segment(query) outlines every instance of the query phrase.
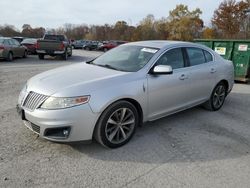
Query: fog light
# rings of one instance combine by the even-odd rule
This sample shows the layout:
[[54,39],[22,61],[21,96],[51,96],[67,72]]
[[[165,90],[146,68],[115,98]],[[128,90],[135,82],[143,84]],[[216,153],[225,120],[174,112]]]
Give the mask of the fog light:
[[44,135],[46,137],[56,139],[65,139],[69,137],[71,128],[69,127],[62,127],[58,128],[49,128],[45,130]]
[[65,137],[68,137],[69,133],[69,131],[70,130],[66,129],[64,130],[63,131],[63,135],[65,135]]

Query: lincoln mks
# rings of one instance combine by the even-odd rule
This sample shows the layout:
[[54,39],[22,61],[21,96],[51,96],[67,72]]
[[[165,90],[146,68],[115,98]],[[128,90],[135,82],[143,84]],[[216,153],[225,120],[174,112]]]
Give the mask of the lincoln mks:
[[200,105],[211,111],[217,111],[222,107],[226,97],[232,89],[234,81],[233,66],[232,62],[224,59],[210,49],[202,45],[185,42],[167,41],[144,41],[140,42],[127,43],[113,49],[93,60],[62,67],[39,74],[28,80],[20,94],[17,107],[19,113],[26,126],[41,137],[52,141],[61,142],[87,141],[95,139],[101,144],[110,148],[120,147],[128,142],[133,136],[137,127],[147,121],[152,121],[163,117],[195,106]]

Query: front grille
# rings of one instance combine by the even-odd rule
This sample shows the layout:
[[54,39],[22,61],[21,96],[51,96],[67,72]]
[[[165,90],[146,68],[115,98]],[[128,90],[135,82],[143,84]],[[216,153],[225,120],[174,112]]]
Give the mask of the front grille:
[[39,134],[40,134],[40,126],[36,125],[32,123],[31,122],[31,127],[33,131]]
[[31,91],[30,93],[29,91],[29,93],[24,101],[23,106],[25,108],[29,110],[33,110],[32,111],[34,110],[43,102],[48,98],[48,96],[36,93]]

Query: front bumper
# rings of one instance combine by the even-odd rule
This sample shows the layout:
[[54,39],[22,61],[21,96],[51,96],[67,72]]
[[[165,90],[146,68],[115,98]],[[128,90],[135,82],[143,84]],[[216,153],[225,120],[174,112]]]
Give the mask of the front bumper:
[[[83,104],[85,105],[80,105],[75,107],[57,110],[51,110],[37,109],[33,111],[30,111],[18,105],[17,108],[18,111],[21,116],[21,118],[26,126],[41,137],[51,141],[62,142],[67,142],[86,141],[91,140],[93,134],[94,128],[98,118],[98,114],[92,112],[92,111],[88,104]],[[48,131],[61,129],[64,128],[63,132],[66,128],[69,131],[67,137],[55,136],[47,136]]]

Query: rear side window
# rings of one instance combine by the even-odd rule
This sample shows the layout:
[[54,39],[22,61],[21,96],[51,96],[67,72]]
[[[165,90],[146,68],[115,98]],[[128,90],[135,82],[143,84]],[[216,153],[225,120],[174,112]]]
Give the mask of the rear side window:
[[212,56],[208,51],[204,50],[203,50],[206,60],[206,62],[210,62],[213,61],[213,57]]
[[172,69],[174,69],[183,68],[184,66],[184,61],[183,57],[182,50],[181,48],[175,48],[177,49],[173,49],[168,51],[160,57],[161,58],[157,61],[156,65],[168,65],[172,67]]
[[11,39],[9,39],[8,42],[10,45],[15,45],[14,41]]
[[59,41],[61,42],[67,39],[62,35],[45,35],[44,39],[46,40],[50,40]]
[[18,40],[13,39],[11,39],[12,43],[17,46],[21,44],[17,41]]
[[[9,45],[9,44],[8,40],[4,40],[4,45]],[[0,43],[1,43],[1,42],[0,41]]]
[[186,48],[188,57],[189,57],[190,66],[200,65],[201,64],[206,63],[206,60],[202,49],[196,48]]

